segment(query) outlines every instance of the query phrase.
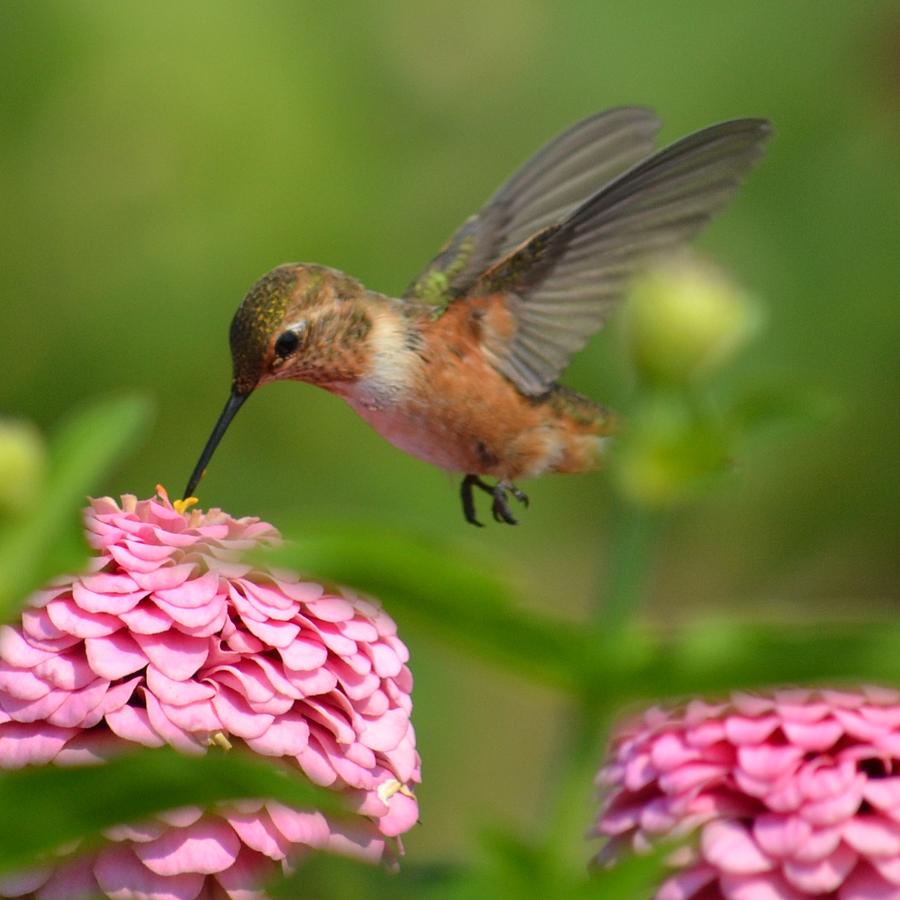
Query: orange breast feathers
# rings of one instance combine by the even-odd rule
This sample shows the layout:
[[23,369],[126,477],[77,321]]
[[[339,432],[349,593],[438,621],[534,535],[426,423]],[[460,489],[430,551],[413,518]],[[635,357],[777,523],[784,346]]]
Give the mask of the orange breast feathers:
[[411,393],[409,414],[421,421],[433,441],[438,441],[454,456],[459,471],[511,479],[534,476],[547,471],[582,471],[596,466],[602,424],[593,416],[572,416],[553,391],[541,398],[527,397],[489,363],[484,352],[485,342],[497,347],[514,334],[515,322],[500,294],[454,304],[427,328],[422,354],[425,363],[420,372],[420,382]]

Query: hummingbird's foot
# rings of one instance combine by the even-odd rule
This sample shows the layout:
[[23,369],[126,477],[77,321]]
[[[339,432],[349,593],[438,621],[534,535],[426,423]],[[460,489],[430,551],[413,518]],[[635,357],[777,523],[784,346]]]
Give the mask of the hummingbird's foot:
[[483,524],[476,519],[473,491],[474,486],[491,495],[492,499],[492,513],[496,522],[512,525],[518,524],[517,519],[513,516],[509,507],[508,494],[526,507],[530,504],[527,495],[510,482],[506,480],[501,480],[495,485],[491,485],[484,481],[478,475],[466,475],[462,482],[460,491],[463,507],[464,516],[467,522],[481,528]]
[[475,486],[492,493],[492,488],[475,475],[466,475],[461,483],[460,494],[462,502],[464,517],[467,522],[478,527],[483,527],[483,524],[476,517],[473,489]]
[[529,499],[527,495],[508,480],[500,480],[491,491],[493,498],[492,511],[495,521],[512,525],[518,524],[517,520],[510,511],[507,494],[511,495],[515,500],[527,508],[529,504]]

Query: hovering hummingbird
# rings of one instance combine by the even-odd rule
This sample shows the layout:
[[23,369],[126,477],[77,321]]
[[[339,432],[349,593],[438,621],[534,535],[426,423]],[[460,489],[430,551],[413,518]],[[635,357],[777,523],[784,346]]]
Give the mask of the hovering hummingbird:
[[476,526],[475,488],[490,495],[494,520],[516,525],[509,498],[527,505],[528,499],[514,482],[548,472],[581,472],[596,467],[616,420],[604,407],[555,382],[571,357],[605,321],[622,296],[629,278],[651,257],[688,241],[727,203],[762,152],[772,126],[764,119],[739,119],[710,126],[653,153],[660,121],[646,108],[612,108],[580,122],[551,141],[510,178],[477,214],[465,221],[399,300],[371,290],[342,272],[321,265],[285,263],[262,277],[242,300],[229,328],[233,371],[231,393],[187,485],[185,497],[192,495],[229,423],[255,388],[274,380],[289,379],[311,383],[341,397],[382,436],[407,453],[463,476],[460,490],[465,519]]

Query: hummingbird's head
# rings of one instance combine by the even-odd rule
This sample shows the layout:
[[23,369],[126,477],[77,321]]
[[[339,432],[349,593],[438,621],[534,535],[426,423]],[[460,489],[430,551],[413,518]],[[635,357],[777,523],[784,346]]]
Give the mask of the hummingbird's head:
[[277,357],[274,347],[276,335],[280,333],[288,308],[292,303],[297,281],[297,269],[302,267],[284,265],[274,269],[257,281],[244,297],[232,320],[229,334],[233,368],[232,386],[235,392],[246,396],[261,382],[273,359]]
[[352,379],[358,367],[357,355],[371,325],[362,300],[366,290],[359,282],[336,270],[317,265],[296,264],[279,266],[260,279],[245,296],[231,323],[230,340],[233,364],[233,390],[245,396],[257,386],[275,380],[290,379],[322,384]]
[[363,297],[365,290],[360,283],[338,271],[319,265],[285,264],[272,270],[254,284],[237,309],[230,326],[230,340],[233,368],[231,393],[189,481],[184,497],[193,493],[216,447],[235,414],[256,387],[273,380],[292,379],[322,384],[352,380],[359,367],[359,352],[370,325],[363,303],[352,302]]

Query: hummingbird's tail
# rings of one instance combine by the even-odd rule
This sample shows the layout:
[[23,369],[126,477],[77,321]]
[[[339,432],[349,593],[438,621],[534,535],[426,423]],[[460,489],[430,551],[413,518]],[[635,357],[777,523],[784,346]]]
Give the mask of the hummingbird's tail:
[[589,471],[598,467],[602,462],[610,438],[617,429],[617,418],[611,411],[587,397],[567,387],[555,383],[541,401],[548,404],[552,408],[555,430],[560,438],[561,453],[548,471],[574,473]]

